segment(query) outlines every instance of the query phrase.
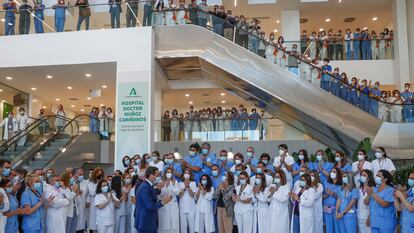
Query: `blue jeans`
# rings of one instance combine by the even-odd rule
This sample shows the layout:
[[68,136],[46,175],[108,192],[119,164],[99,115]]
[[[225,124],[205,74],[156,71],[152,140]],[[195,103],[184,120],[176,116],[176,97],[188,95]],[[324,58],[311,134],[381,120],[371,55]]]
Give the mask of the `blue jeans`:
[[298,67],[288,67],[289,71],[297,76],[299,76],[299,71]]
[[339,82],[334,82],[334,80],[331,84],[331,92],[336,96],[340,97],[340,86]]
[[57,32],[62,32],[64,31],[65,19],[66,18],[60,17],[55,17],[55,28]]
[[331,82],[328,81],[321,81],[320,83],[320,87],[328,92],[330,92],[330,87],[329,83]]
[[413,118],[411,110],[412,108],[412,106],[408,105],[410,106],[403,106],[403,111],[402,109],[403,117],[404,122],[412,122]]
[[116,7],[112,7],[110,11],[111,19],[111,28],[120,28],[120,6]]
[[77,30],[78,32],[81,28],[81,24],[82,26],[83,21],[85,21],[85,30],[89,30],[89,21],[90,17],[85,17],[79,16],[78,19],[77,26]]
[[14,35],[15,33],[15,17],[11,17],[9,16],[5,18],[5,35]]
[[152,17],[152,7],[148,5],[144,5],[144,11],[143,22],[143,26],[150,26],[153,24],[151,23]]
[[208,20],[203,18],[198,18],[197,22],[199,26],[206,28],[207,26],[207,24]]
[[34,18],[34,23],[35,33],[44,33],[44,29],[43,24],[41,20],[44,20],[44,19],[39,20],[41,19],[39,19],[35,17]]
[[223,36],[223,32],[224,28],[223,27],[223,23],[219,22],[221,23],[215,23],[213,26],[213,30],[215,33],[220,35]]
[[257,54],[258,53],[259,39],[255,37],[252,37],[250,40],[250,50]]

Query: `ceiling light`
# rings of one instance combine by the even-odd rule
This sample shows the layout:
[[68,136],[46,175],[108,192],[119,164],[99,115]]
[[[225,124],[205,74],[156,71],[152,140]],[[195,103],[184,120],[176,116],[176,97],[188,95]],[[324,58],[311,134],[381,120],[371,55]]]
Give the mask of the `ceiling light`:
[[54,77],[50,75],[47,75],[46,78],[51,79]]
[[225,96],[225,93],[222,93],[219,95],[224,96]]
[[280,20],[277,20],[276,23],[279,24],[280,22]]
[[373,17],[372,20],[374,21],[378,20],[378,17]]
[[31,88],[32,91],[36,91],[37,89],[34,87]]
[[330,22],[332,20],[328,18],[324,20],[327,22]]
[[107,85],[103,85],[100,87],[104,88],[107,88]]
[[227,102],[224,100],[222,100],[221,103],[224,104]]
[[100,104],[101,107],[106,105],[104,105],[104,104]]
[[274,30],[272,31],[276,33],[279,31],[276,29]]
[[194,103],[192,102],[191,100],[189,103],[190,105]]
[[3,100],[0,102],[4,103],[7,101]]
[[5,19],[3,18],[1,18],[1,22],[5,22]]
[[37,101],[37,99],[33,99],[32,102],[36,103]]
[[74,106],[76,105],[71,105],[72,108],[76,107]]
[[323,31],[325,29],[321,28],[320,27],[319,31]]
[[86,110],[82,109],[79,111],[83,112]]
[[48,107],[44,106],[41,108],[45,109]]
[[60,101],[60,99],[58,98],[56,98],[56,101]]
[[8,80],[12,80],[13,78],[9,76],[5,78]]
[[189,97],[191,95],[189,94],[185,94],[185,97]]
[[91,100],[92,98],[91,97],[87,97],[87,100]]
[[8,23],[8,25],[12,26],[13,24],[12,23]]
[[343,0],[338,0],[338,3],[341,3],[342,1]]
[[364,27],[363,30],[367,30],[368,28],[369,27]]
[[4,90],[0,89],[0,93],[1,92]]
[[93,76],[92,75],[88,73],[84,75],[89,78],[89,77]]
[[73,88],[70,86],[67,87],[68,90],[72,90]]

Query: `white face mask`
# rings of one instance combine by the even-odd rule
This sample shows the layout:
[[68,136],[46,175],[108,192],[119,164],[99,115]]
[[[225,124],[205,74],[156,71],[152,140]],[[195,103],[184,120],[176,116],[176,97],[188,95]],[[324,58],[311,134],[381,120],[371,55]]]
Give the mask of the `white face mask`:
[[379,159],[382,157],[382,153],[380,152],[375,152],[375,156],[378,160]]
[[172,177],[172,173],[166,173],[166,177],[167,179],[171,179]]
[[285,151],[281,149],[279,151],[279,155],[281,156],[285,154]]
[[190,179],[190,174],[184,174],[184,179]]
[[336,179],[337,178],[337,174],[333,172],[330,173],[330,178],[332,179]]
[[365,156],[363,155],[358,155],[358,160],[360,161],[364,160]]

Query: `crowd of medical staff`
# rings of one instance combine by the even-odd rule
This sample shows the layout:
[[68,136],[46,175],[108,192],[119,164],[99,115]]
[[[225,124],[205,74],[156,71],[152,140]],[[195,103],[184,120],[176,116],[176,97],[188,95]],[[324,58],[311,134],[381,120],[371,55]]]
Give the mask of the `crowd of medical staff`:
[[59,175],[52,169],[35,169],[30,173],[24,169],[11,169],[12,165],[10,161],[0,159],[0,210],[3,214],[0,218],[0,232],[15,233],[19,231],[26,233],[86,232],[113,233],[137,232],[135,226],[135,209],[141,207],[136,205],[135,195],[141,183],[146,181],[145,172],[148,167],[156,167],[158,171],[154,184],[159,191],[158,200],[169,200],[158,211],[158,232],[195,232],[284,233],[289,232],[316,233],[351,233],[355,232],[394,233],[397,226],[397,216],[399,216],[401,232],[412,232],[414,220],[414,172],[409,173],[406,185],[393,185],[393,175],[397,170],[383,148],[376,148],[374,161],[369,161],[365,150],[359,150],[357,154],[358,160],[350,164],[348,157],[340,151],[336,152],[334,162],[329,161],[323,150],[318,150],[313,159],[304,148],[298,151],[296,160],[289,152],[287,145],[281,143],[275,157],[265,153],[257,156],[253,147],[248,147],[244,154],[236,153],[233,157],[225,150],[221,150],[216,156],[209,143],[190,145],[188,155],[179,160],[172,152],[162,156],[156,151],[150,154],[126,156],[121,160],[124,168],[106,176],[101,168],[90,169],[87,177],[81,168],[68,168]]
[[224,109],[220,106],[216,108],[209,108],[197,110],[194,110],[194,106],[190,106],[189,112],[184,113],[180,113],[175,109],[172,110],[171,115],[169,109],[164,113],[161,120],[163,134],[162,141],[191,141],[198,132],[220,132],[227,136],[234,136],[236,132],[244,132],[247,137],[250,132],[258,131],[259,140],[264,140],[267,133],[268,123],[269,117],[265,115],[264,109],[259,114],[256,108],[252,108],[250,112],[241,104],[237,110],[235,107]]

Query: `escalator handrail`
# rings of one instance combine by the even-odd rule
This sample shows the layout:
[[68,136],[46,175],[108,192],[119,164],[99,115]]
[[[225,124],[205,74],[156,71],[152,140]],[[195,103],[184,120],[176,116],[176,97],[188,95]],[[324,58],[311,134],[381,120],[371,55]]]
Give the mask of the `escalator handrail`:
[[[250,37],[254,37],[262,41],[265,45],[270,46],[268,45],[275,47],[275,46],[280,50],[281,50],[287,55],[296,57],[299,61],[311,66],[311,68],[318,69],[320,73],[321,71],[322,73],[322,67],[317,66],[308,61],[304,59],[302,55],[290,55],[291,51],[287,50],[286,48],[282,47],[277,43],[271,43],[264,39],[251,33],[250,32],[240,28],[237,30],[241,30],[247,33]],[[359,89],[359,85],[358,84],[356,88],[349,83],[343,82],[343,80],[330,73],[326,73],[333,79],[338,80],[341,84],[347,86],[348,89],[354,89],[360,93],[366,95],[369,99],[373,99],[378,102],[381,102],[387,105],[405,106],[409,106],[414,105],[414,103],[403,103],[399,104],[395,103],[391,103],[386,101],[381,100],[381,97],[377,98],[370,96],[370,94],[363,91]],[[209,12],[204,11],[200,9],[197,6],[196,11],[201,12],[204,14],[208,14],[213,19],[222,21],[223,24],[227,24],[232,26],[235,30],[234,31],[235,34],[237,25],[234,25],[225,20],[214,15]],[[184,9],[175,9],[177,10],[172,10],[175,11],[179,11]],[[371,86],[366,85],[370,90]],[[154,11],[154,13],[160,12],[158,11]],[[357,83],[358,83],[360,79],[357,79]],[[167,11],[172,11],[169,9],[167,9]],[[237,44],[236,42],[233,43]]]

